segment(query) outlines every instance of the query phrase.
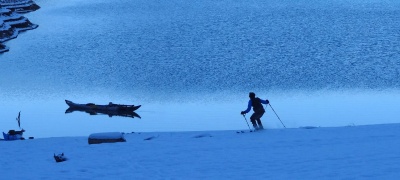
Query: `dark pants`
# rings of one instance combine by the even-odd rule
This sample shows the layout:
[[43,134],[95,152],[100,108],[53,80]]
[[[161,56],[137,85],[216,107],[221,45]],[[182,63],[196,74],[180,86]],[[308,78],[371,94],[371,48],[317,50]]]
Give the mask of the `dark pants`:
[[254,128],[257,129],[263,129],[263,126],[260,118],[262,117],[265,112],[266,111],[258,111],[260,112],[255,112],[251,115],[250,119],[252,123]]

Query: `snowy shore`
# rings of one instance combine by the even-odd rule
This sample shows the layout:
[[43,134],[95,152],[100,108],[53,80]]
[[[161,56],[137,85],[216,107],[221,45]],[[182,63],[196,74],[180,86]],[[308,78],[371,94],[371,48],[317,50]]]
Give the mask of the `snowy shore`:
[[[383,125],[353,126],[330,128],[311,128],[269,129],[258,132],[237,133],[232,131],[177,132],[129,133],[125,134],[126,142],[96,144],[88,145],[88,137],[75,137],[41,138],[32,140],[10,141],[0,141],[0,150],[3,155],[0,159],[1,166],[0,173],[3,178],[8,179],[20,178],[39,179],[184,179],[384,179],[388,180],[400,177],[399,150],[400,124],[385,124]],[[54,161],[53,154],[65,153],[67,161],[58,163]]]

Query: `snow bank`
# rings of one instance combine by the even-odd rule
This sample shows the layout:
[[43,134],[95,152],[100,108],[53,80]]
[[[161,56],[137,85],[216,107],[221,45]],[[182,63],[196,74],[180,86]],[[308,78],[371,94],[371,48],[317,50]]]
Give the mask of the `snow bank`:
[[124,137],[123,133],[117,132],[108,132],[106,133],[95,133],[90,135],[88,139],[88,143],[91,144],[109,143],[118,142],[126,142],[125,138]]

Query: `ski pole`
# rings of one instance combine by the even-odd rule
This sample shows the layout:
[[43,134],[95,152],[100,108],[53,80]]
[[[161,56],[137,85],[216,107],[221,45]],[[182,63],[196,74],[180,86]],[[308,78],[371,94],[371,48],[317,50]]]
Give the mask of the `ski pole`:
[[282,124],[285,128],[286,128],[286,127],[281,120],[273,108],[269,102],[269,104],[270,106],[273,111]]
[[245,118],[245,114],[243,114],[243,116],[250,131],[251,133],[252,131],[249,125],[246,117]]

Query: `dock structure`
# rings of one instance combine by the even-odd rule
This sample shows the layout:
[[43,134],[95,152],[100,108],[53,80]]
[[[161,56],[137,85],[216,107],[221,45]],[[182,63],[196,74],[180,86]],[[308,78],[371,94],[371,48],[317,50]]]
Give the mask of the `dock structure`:
[[40,7],[36,3],[31,0],[0,0],[0,54],[9,51],[9,47],[3,44],[4,42],[8,41],[17,37],[19,33],[25,31],[35,29],[39,26],[31,22],[27,18],[23,16],[23,14],[38,10]]

